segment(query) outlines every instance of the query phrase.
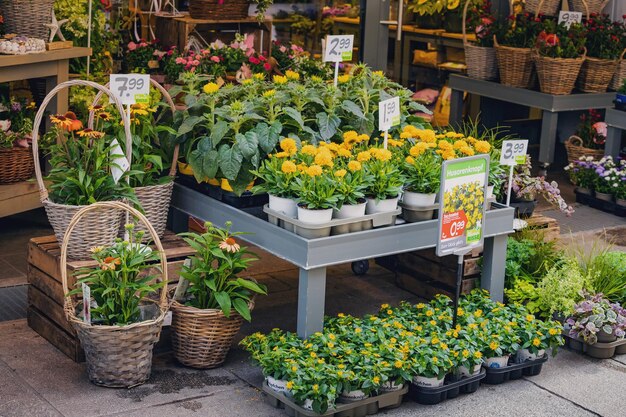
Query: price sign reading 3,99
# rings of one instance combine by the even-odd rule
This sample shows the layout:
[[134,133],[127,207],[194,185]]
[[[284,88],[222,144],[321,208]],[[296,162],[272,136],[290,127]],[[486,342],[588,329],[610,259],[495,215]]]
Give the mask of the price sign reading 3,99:
[[340,62],[352,60],[353,47],[354,41],[354,35],[327,35],[325,45],[324,62]]
[[528,140],[505,140],[502,145],[500,161],[500,165],[506,165],[511,166],[523,164],[526,162],[526,156],[528,144]]
[[148,104],[149,102],[150,84],[150,76],[147,74],[110,74],[110,90],[121,99],[122,104],[127,105],[139,103]]
[[400,124],[400,104],[399,97],[395,97],[379,102],[379,131],[387,131],[392,127],[396,125]]
[[563,23],[568,29],[574,23],[580,24],[582,21],[582,12],[560,11],[558,18],[558,24]]

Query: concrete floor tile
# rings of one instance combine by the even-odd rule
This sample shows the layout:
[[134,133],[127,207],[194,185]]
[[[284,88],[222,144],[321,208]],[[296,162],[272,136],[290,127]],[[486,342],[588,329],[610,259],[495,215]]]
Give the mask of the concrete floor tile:
[[20,376],[2,361],[0,361],[0,416],[5,417],[29,417],[33,416],[50,417],[61,417],[62,415],[43,399],[30,387],[24,382]]

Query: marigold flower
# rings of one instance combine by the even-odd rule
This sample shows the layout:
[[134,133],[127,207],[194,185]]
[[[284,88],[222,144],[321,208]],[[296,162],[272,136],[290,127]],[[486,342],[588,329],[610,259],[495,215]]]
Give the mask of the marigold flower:
[[280,143],[280,148],[284,151],[290,154],[295,154],[297,151],[297,145],[295,140],[291,138],[284,138]]
[[487,153],[491,150],[491,146],[489,142],[481,140],[476,142],[474,145],[474,148],[477,152],[482,153]]
[[365,162],[370,160],[371,158],[371,153],[368,151],[362,151],[357,154],[357,161],[361,162]]
[[314,159],[315,164],[322,166],[327,166],[332,167],[333,165],[332,156],[328,151],[326,152],[318,152]]
[[311,165],[311,166],[307,168],[306,172],[310,177],[314,177],[322,175],[323,171],[321,167],[318,165]]
[[281,167],[281,171],[286,174],[289,174],[297,172],[297,166],[291,161],[284,161]]
[[285,75],[288,79],[293,80],[299,80],[300,78],[300,74],[294,71],[289,70],[285,70]]
[[274,75],[273,77],[273,81],[274,83],[280,85],[285,84],[289,81],[288,80],[286,76]]
[[335,174],[334,172],[335,177],[342,178],[347,174],[347,171],[345,169],[341,169],[336,171],[335,170]]
[[353,160],[348,163],[348,169],[353,172],[360,171],[362,167],[360,162]]
[[344,148],[339,148],[337,151],[338,156],[346,158],[350,158],[353,156],[351,152]]

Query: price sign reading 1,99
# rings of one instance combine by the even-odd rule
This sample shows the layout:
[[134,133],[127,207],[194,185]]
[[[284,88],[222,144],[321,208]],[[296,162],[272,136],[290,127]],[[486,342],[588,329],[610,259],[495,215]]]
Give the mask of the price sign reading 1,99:
[[340,62],[352,60],[353,47],[354,41],[354,35],[328,35],[326,38],[324,56],[324,62]]
[[150,76],[147,74],[110,74],[110,89],[121,101],[125,105],[139,103],[149,104],[150,84]]
[[511,166],[523,164],[526,162],[526,156],[528,144],[528,140],[505,140],[502,145],[500,161],[500,165],[506,165]]
[[379,102],[379,131],[387,131],[392,127],[396,125],[400,124],[400,104],[399,97],[395,97]]

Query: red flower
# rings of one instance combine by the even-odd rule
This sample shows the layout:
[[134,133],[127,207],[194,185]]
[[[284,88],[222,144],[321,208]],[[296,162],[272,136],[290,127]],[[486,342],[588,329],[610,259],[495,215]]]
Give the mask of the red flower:
[[547,45],[552,46],[557,46],[559,43],[559,39],[557,35],[555,34],[549,34],[548,36],[547,34],[545,41]]
[[263,66],[266,71],[270,71],[271,69],[271,64],[267,62],[263,64]]
[[250,56],[249,58],[249,62],[255,65],[256,65],[260,64],[260,60],[257,58],[253,56]]

